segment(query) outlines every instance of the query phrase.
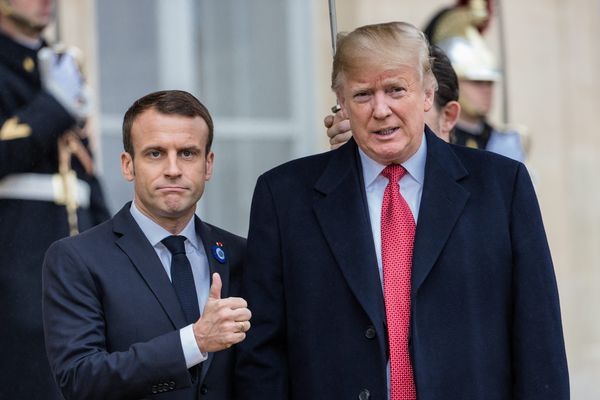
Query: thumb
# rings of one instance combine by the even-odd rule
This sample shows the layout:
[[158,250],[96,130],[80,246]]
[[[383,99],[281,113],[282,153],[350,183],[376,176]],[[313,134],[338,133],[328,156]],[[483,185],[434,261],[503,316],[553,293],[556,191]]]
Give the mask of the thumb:
[[222,284],[220,276],[217,272],[212,275],[212,284],[210,288],[209,298],[216,299],[220,299],[221,297],[221,292]]

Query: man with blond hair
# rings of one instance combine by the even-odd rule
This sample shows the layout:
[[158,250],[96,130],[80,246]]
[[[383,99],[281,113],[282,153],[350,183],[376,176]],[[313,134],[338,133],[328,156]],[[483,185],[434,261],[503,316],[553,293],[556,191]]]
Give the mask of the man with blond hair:
[[451,400],[568,399],[568,377],[556,282],[537,200],[525,165],[502,156],[447,144],[425,126],[424,115],[433,105],[435,80],[432,74],[427,39],[411,24],[396,22],[361,27],[339,39],[333,66],[332,87],[353,131],[353,139],[337,150],[287,163],[259,177],[253,199],[243,279],[243,293],[253,311],[253,328],[238,346],[236,392],[239,399],[388,399]]

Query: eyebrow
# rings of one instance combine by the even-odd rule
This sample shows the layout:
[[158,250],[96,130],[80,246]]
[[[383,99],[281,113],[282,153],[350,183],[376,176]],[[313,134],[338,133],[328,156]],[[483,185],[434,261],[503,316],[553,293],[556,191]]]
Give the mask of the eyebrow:
[[[166,147],[162,145],[154,144],[150,144],[145,146],[141,149],[141,153],[149,150],[160,150],[165,151]],[[187,145],[189,146],[180,147],[176,149],[177,151],[190,150],[202,150],[203,148],[202,146],[194,145]]]

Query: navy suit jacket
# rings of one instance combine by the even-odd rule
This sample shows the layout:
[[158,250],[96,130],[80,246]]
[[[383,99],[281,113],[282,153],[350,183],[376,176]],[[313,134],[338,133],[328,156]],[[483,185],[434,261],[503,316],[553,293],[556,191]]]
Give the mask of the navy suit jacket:
[[[129,203],[109,221],[79,235],[56,242],[48,249],[43,269],[43,310],[46,345],[49,361],[57,382],[66,399],[119,399],[146,398],[169,399],[213,399],[226,400],[231,398],[234,354],[232,349],[210,354],[200,369],[187,370],[178,331],[187,324],[174,290],[155,251],[131,215]],[[223,281],[222,297],[238,295],[242,261],[245,249],[244,239],[196,219],[196,230],[201,238],[207,254],[211,273],[218,272]],[[212,255],[211,247],[221,241],[227,258],[224,264],[218,262]]]
[[[487,152],[446,144],[426,128],[427,152],[424,183],[413,252],[410,349],[418,400],[508,400],[525,399],[562,400],[568,398],[568,377],[555,276],[538,204],[527,170],[521,163]],[[352,140],[338,150],[289,162],[262,175],[258,180],[253,199],[242,290],[253,313],[253,327],[238,348],[236,383],[238,399],[385,399],[387,395],[386,368],[388,353],[385,310],[356,143]]]

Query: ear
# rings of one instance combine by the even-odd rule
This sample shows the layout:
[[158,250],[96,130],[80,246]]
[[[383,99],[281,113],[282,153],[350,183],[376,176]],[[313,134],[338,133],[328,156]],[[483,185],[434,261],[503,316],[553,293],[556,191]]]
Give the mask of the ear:
[[461,108],[460,104],[456,101],[449,101],[444,107],[441,112],[440,125],[441,130],[451,132],[454,127],[459,119]]
[[134,167],[133,162],[131,155],[127,152],[122,152],[120,157],[121,163],[122,174],[125,179],[130,182],[134,181],[135,177]]
[[214,157],[214,152],[210,151],[207,156],[206,158],[205,181],[209,181],[211,179],[213,171]]
[[425,93],[424,102],[424,112],[427,112],[433,107],[435,94],[435,90],[433,85],[428,85],[430,86],[425,89],[424,95]]

